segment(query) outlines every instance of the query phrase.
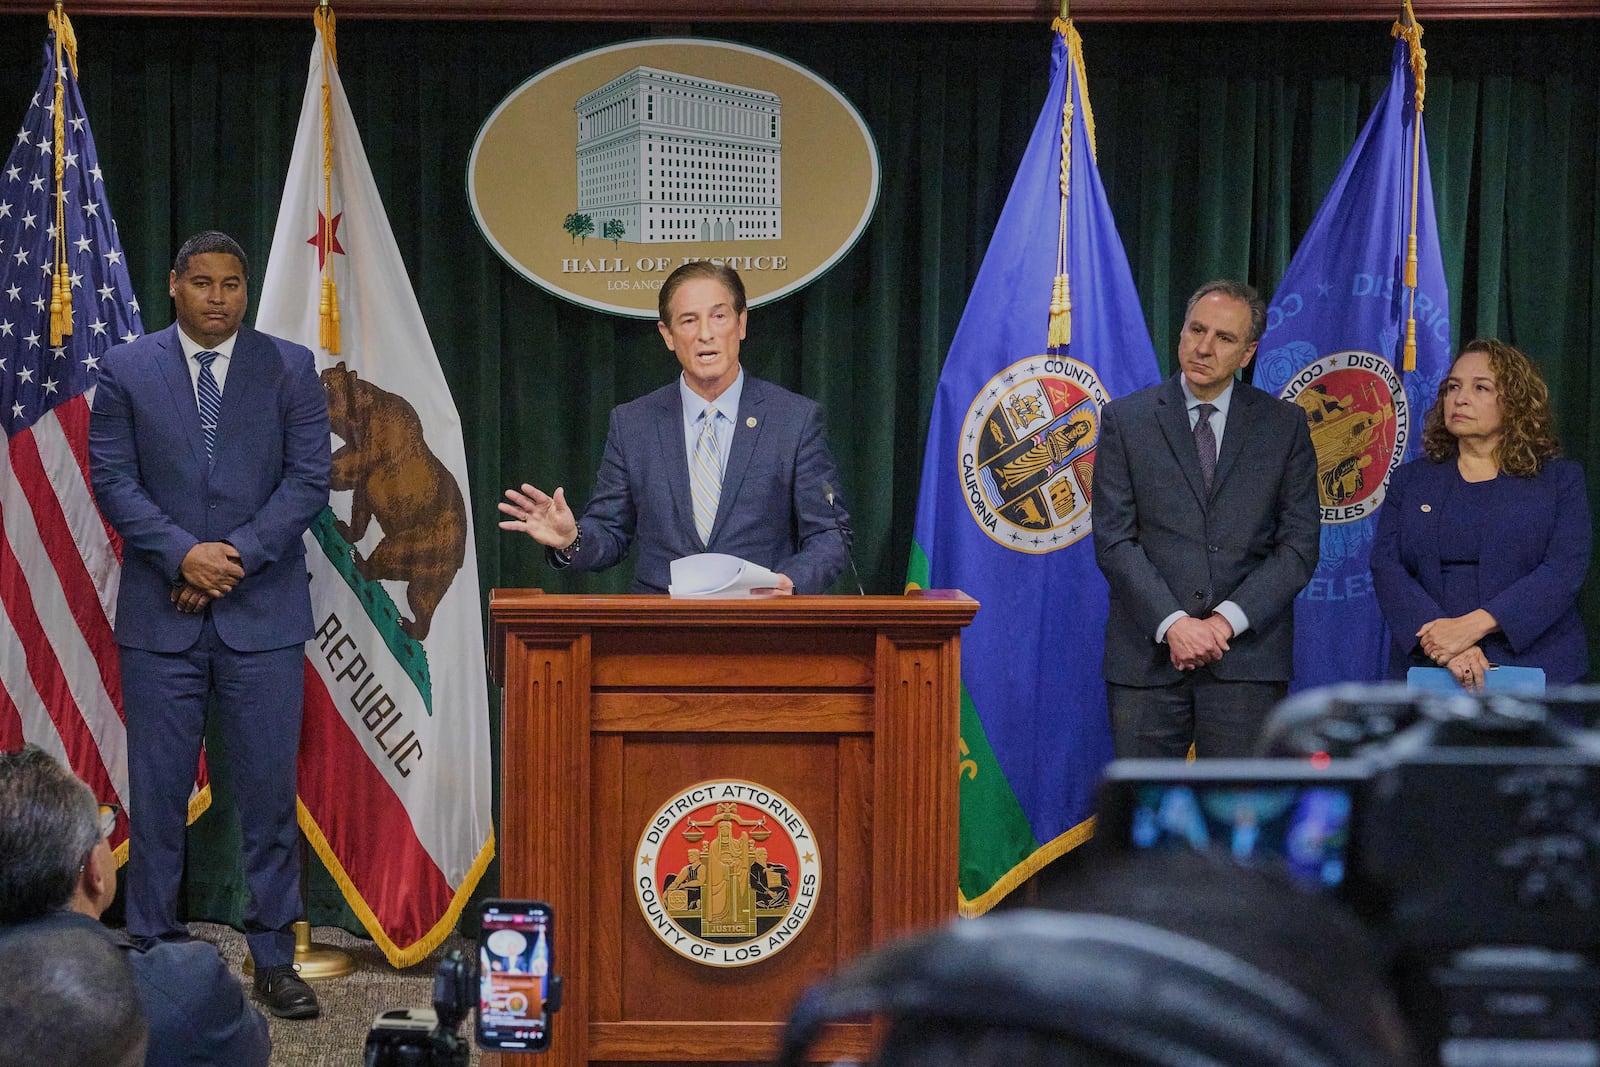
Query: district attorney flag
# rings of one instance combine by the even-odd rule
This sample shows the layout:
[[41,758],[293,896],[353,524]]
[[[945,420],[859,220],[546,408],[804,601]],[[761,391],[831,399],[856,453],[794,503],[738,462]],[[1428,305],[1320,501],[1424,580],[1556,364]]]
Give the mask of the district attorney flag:
[[[1096,784],[1112,750],[1101,664],[1108,592],[1094,559],[1089,510],[1100,406],[1159,379],[1155,356],[1097,170],[1080,38],[1069,21],[1056,20],[1050,90],[989,245],[941,375],[931,419],[908,577],[909,586],[960,588],[982,604],[962,640],[960,886],[962,914],[983,913],[1035,870],[1089,837]],[[1059,342],[1070,320],[1070,344]]]
[[[1321,560],[1313,578],[1295,602],[1295,690],[1350,681],[1373,681],[1385,677],[1389,636],[1373,591],[1369,561],[1380,508],[1392,467],[1418,454],[1423,419],[1450,364],[1449,305],[1422,129],[1421,30],[1413,21],[1409,30],[1397,23],[1390,83],[1360,135],[1276,291],[1258,356],[1254,384],[1304,408],[1316,450],[1322,519]],[[1414,322],[1414,370],[1405,369],[1408,323]],[[1417,248],[1414,281],[1408,281],[1408,248],[1413,231]]]
[[[335,438],[331,504],[306,536],[317,634],[307,646],[305,719],[299,769],[301,826],[374,939],[397,968],[420,961],[448,934],[493,854],[489,737],[481,605],[460,422],[378,194],[334,63],[331,19],[319,18],[304,102],[257,316],[258,327],[317,350]],[[330,131],[323,130],[323,86],[329,90]]]

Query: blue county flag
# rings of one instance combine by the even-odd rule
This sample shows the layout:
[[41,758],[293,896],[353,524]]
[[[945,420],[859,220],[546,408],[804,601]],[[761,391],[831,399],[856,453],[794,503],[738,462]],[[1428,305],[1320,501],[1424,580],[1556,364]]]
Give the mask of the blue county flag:
[[299,769],[300,824],[372,937],[397,968],[420,961],[449,933],[492,856],[491,773],[482,615],[461,424],[373,179],[336,69],[331,15],[319,12],[306,92],[257,317],[259,329],[305,344],[317,353],[335,441],[331,503],[306,536],[317,634],[307,646],[305,719]]
[[1050,90],[994,232],[941,374],[931,417],[907,587],[960,588],[982,604],[962,641],[960,906],[963,915],[981,914],[1044,864],[1088,838],[1098,777],[1112,752],[1101,667],[1108,588],[1094,561],[1089,511],[1100,408],[1109,400],[1158,381],[1157,362],[1096,167],[1081,40],[1069,21],[1056,20]]
[[[66,16],[51,15],[42,75],[0,174],[0,409],[6,444],[0,467],[0,751],[35,742],[72,769],[102,801],[128,807],[126,743],[114,622],[122,543],[96,511],[86,475],[89,404],[101,357],[111,345],[136,339],[143,330],[90,129],[76,82],[75,40]],[[126,826],[119,824],[112,838],[120,859],[126,856]],[[209,797],[198,793],[190,807],[197,814]]]
[[1397,24],[1390,83],[1359,137],[1277,289],[1260,346],[1254,383],[1304,408],[1317,455],[1322,524],[1321,559],[1316,573],[1296,601],[1295,689],[1384,677],[1389,636],[1374,595],[1368,560],[1390,471],[1418,452],[1423,418],[1450,363],[1449,307],[1422,127],[1421,30],[1412,20],[1408,29]]

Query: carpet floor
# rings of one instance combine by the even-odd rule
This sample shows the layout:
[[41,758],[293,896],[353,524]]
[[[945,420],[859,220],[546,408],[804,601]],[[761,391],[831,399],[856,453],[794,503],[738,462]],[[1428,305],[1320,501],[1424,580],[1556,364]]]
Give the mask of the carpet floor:
[[[312,981],[323,1011],[317,1020],[284,1021],[268,1015],[273,1046],[272,1067],[361,1067],[366,1035],[375,1017],[384,1011],[409,1007],[431,1007],[433,979],[440,958],[453,947],[471,954],[471,943],[455,934],[426,961],[401,971],[391,967],[375,944],[335,928],[315,928],[313,934],[314,944],[349,952],[357,966],[353,974],[337,978]],[[244,935],[226,926],[195,922],[190,928],[195,937],[214,944],[249,993],[249,980],[242,976],[241,967],[247,952]],[[470,1041],[471,1015],[462,1025],[462,1034]],[[470,1054],[470,1064],[478,1064],[479,1052],[474,1046]]]

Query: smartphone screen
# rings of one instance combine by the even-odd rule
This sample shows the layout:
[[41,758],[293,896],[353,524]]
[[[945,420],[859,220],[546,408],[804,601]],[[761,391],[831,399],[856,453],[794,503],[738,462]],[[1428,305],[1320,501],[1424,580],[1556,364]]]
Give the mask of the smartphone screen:
[[531,1051],[548,1048],[550,1017],[547,1008],[553,952],[551,910],[547,904],[531,901],[493,900],[483,903],[478,944],[478,1004],[476,1036],[480,1048]]

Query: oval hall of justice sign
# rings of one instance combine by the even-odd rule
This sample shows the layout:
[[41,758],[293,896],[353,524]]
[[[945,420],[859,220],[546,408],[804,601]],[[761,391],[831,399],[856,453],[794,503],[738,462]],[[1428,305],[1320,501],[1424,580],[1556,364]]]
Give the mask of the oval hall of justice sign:
[[666,38],[623,43],[580,54],[538,73],[513,91],[489,116],[474,142],[467,173],[468,195],[477,225],[496,252],[521,275],[555,295],[604,312],[654,319],[659,288],[670,271],[687,260],[720,259],[741,272],[751,307],[792,293],[830,269],[857,241],[871,217],[879,196],[880,169],[876,145],[861,115],[839,91],[816,74],[779,55],[742,45],[695,38]]

